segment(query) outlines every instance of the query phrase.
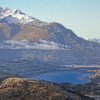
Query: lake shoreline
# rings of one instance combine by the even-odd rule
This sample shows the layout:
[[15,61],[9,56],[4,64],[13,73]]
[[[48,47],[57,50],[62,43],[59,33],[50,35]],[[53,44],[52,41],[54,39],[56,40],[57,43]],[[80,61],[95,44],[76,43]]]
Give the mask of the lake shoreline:
[[[77,69],[79,70],[74,69],[70,68],[72,69],[59,70],[59,71],[48,72],[40,74],[34,75],[31,77],[33,78],[41,80],[52,81],[53,82],[62,83],[67,82],[74,83],[78,84],[76,83],[88,83],[92,81],[89,79],[89,75],[90,76],[94,74],[93,72],[89,72],[86,70],[79,69],[81,70]],[[63,76],[63,80],[62,78]],[[70,80],[71,79],[73,80]]]

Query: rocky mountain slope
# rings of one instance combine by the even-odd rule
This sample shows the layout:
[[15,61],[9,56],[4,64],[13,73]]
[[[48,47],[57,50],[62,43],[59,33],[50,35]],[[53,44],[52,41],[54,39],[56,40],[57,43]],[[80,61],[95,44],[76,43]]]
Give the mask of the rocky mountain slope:
[[96,83],[90,82],[92,83],[78,84],[64,83],[61,84],[61,87],[62,85],[65,89],[70,90],[70,91],[75,93],[78,94],[78,93],[83,94],[86,96],[88,96],[94,99],[95,100],[100,100],[100,83]]
[[[97,43],[91,42],[83,39],[79,37],[71,30],[66,28],[62,25],[58,23],[49,23],[43,22],[27,15],[17,9],[12,11],[12,10],[5,8],[0,8],[0,59],[13,60],[24,58],[29,60],[30,59],[36,61],[49,63],[58,64],[100,64],[100,45]],[[9,55],[9,59],[8,57]]]
[[67,91],[66,89],[55,83],[48,82],[44,81],[41,81],[30,79],[14,78],[10,78],[5,80],[0,84],[0,100],[34,100],[32,99],[37,100],[94,100],[86,96],[83,96],[85,95],[78,93],[80,94],[73,93],[75,92]]

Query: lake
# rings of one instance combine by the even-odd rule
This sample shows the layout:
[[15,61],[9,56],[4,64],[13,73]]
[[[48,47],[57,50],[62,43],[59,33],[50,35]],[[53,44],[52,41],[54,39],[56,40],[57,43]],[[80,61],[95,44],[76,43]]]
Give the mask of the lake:
[[42,74],[35,76],[33,76],[33,78],[41,80],[47,80],[48,81],[61,83],[64,82],[68,82],[80,84],[91,82],[90,81],[88,77],[89,76],[93,73],[88,73],[86,72],[82,73],[84,72],[74,71],[59,71],[57,72],[51,72]]

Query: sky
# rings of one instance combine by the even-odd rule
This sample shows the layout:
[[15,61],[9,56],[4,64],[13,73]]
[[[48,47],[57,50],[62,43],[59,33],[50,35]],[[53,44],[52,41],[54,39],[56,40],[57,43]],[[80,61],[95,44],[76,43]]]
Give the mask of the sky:
[[5,7],[12,9],[19,9],[26,14],[43,21],[48,22],[57,22],[63,24],[65,27],[70,29],[74,31],[73,32],[79,36],[87,39],[88,38],[100,38],[100,0],[0,0],[0,7],[6,8]]

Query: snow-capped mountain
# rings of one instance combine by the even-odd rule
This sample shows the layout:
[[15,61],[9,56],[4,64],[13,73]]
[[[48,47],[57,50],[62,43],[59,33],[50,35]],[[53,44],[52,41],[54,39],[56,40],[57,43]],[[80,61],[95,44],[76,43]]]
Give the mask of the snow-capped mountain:
[[42,62],[53,63],[58,64],[56,63],[63,64],[100,64],[100,45],[99,43],[91,42],[87,40],[83,39],[79,37],[71,30],[66,28],[62,25],[58,23],[52,22],[54,23],[46,23],[44,22],[29,16],[17,9],[15,10],[11,10],[7,8],[0,8],[0,59],[3,59],[12,60],[24,58],[38,61]]
[[6,8],[0,8],[0,21],[3,22],[7,22],[9,24],[14,23],[27,24],[40,26],[47,25],[47,23],[45,22],[43,22],[39,20],[32,17],[28,16],[22,12],[18,9],[13,10]]

